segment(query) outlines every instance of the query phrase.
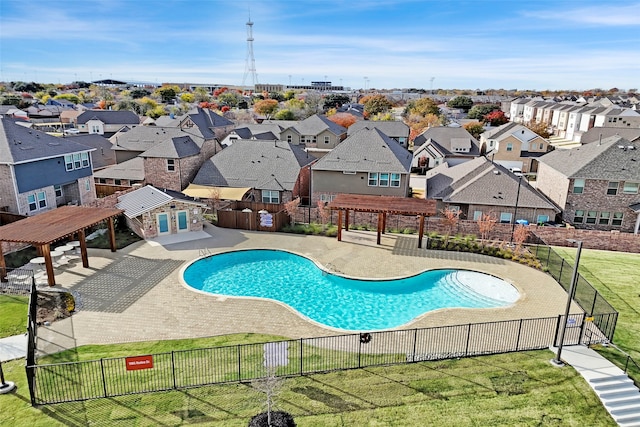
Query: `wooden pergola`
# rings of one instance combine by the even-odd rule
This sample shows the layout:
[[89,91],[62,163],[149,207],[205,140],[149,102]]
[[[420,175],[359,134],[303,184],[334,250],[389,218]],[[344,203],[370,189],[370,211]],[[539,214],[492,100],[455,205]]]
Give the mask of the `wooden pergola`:
[[[115,233],[113,218],[124,212],[123,210],[114,208],[100,208],[76,206],[64,206],[59,208],[0,227],[0,242],[10,242],[27,243],[36,247],[38,254],[44,258],[49,286],[55,286],[55,281],[51,251],[51,244],[67,237],[77,235],[81,252],[82,263],[85,268],[89,267],[86,243],[85,230],[103,221],[108,221],[108,227],[111,252],[116,252]],[[0,270],[4,276],[6,272],[6,262],[0,243]],[[2,280],[7,280],[3,276]]]
[[345,230],[348,231],[349,225],[349,215],[350,211],[376,213],[378,214],[377,228],[377,244],[381,244],[381,234],[383,234],[386,227],[386,218],[388,214],[412,216],[419,216],[420,220],[419,225],[419,230],[418,247],[422,248],[422,241],[424,230],[424,220],[425,216],[432,216],[437,214],[436,200],[419,199],[400,197],[345,194],[339,194],[328,204],[328,208],[338,211],[338,241],[342,241],[343,212],[345,215]]

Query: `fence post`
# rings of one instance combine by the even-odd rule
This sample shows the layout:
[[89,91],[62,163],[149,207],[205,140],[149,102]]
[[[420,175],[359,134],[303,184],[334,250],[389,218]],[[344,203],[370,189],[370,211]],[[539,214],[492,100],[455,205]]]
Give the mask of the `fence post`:
[[595,291],[594,296],[594,298],[592,304],[591,310],[589,314],[593,316],[598,295],[599,295],[597,291]]
[[101,372],[103,385],[104,396],[105,398],[108,397],[106,383],[106,378],[104,370],[103,358],[101,358],[100,361]]
[[[582,319],[579,336],[578,341],[578,345],[582,344],[583,337],[586,321],[586,313],[582,313]],[[591,339],[589,339],[589,342],[585,344],[588,345],[591,343]]]
[[26,369],[26,374],[30,396],[30,402],[32,406],[36,406],[35,389],[34,385],[35,381],[35,367],[32,365],[27,364]]
[[358,368],[362,367],[361,366],[361,354],[362,342],[359,338],[358,342],[359,346],[358,351]]
[[516,345],[515,351],[519,351],[519,342],[521,334],[523,319],[520,319],[519,324],[518,332],[517,336]]
[[237,345],[237,354],[238,360],[237,358],[238,366],[238,381],[241,381],[241,346],[239,345]]
[[417,343],[417,334],[418,330],[416,327],[414,330],[414,339],[413,348],[412,357],[411,361],[414,362],[416,357]]
[[547,252],[548,250],[546,265],[547,263],[547,268],[549,265],[550,256],[551,252],[551,248],[547,246]]
[[561,323],[562,315],[558,315],[558,317],[555,332],[554,334],[553,345],[556,346],[558,345],[557,342],[559,330]]
[[561,266],[559,274],[557,281],[558,279],[558,281],[561,285],[564,289],[564,287],[561,280],[562,278],[562,273],[565,262],[563,258],[561,258],[562,262],[561,261]]
[[303,375],[303,340],[304,339],[300,338],[300,351],[299,349],[300,357],[300,375]]
[[172,349],[171,354],[171,360],[172,370],[173,384],[173,388],[176,389],[177,389],[176,375],[175,370],[175,365],[174,352]]
[[469,345],[470,339],[471,328],[472,324],[470,322],[468,325],[468,330],[466,342],[465,352],[465,356],[469,355],[468,354]]

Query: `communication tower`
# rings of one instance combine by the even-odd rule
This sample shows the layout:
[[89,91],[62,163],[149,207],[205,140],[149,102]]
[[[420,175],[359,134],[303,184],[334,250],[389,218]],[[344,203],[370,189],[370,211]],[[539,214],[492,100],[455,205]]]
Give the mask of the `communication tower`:
[[255,65],[255,60],[253,50],[253,42],[254,40],[252,32],[253,23],[251,20],[249,14],[249,19],[246,24],[247,30],[247,49],[245,69],[242,84],[244,87],[249,74],[251,77],[251,83],[254,88],[258,80]]

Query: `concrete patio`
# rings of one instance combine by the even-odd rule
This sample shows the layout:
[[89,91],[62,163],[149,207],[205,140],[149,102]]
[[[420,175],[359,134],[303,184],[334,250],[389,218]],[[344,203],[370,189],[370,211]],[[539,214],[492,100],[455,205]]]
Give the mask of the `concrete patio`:
[[332,270],[350,276],[368,278],[386,278],[412,275],[427,269],[446,268],[470,269],[497,276],[513,284],[521,293],[521,299],[510,307],[494,309],[443,309],[427,313],[402,328],[415,328],[505,320],[557,316],[563,313],[567,295],[558,284],[547,274],[510,261],[467,253],[434,251],[417,248],[417,235],[383,235],[381,245],[377,247],[375,233],[362,231],[344,232],[342,243],[334,238],[288,234],[251,232],[206,226],[205,232],[180,234],[137,243],[113,253],[108,250],[90,249],[90,268],[83,268],[81,263],[71,263],[62,267],[56,275],[56,288],[66,288],[79,296],[79,309],[72,317],[38,329],[38,350],[41,355],[83,345],[203,337],[234,333],[263,333],[295,338],[334,335],[341,332],[307,320],[283,304],[263,300],[210,296],[195,292],[184,286],[180,277],[180,268],[205,253],[216,253],[231,250],[253,248],[285,249],[308,257],[324,265],[331,264]]

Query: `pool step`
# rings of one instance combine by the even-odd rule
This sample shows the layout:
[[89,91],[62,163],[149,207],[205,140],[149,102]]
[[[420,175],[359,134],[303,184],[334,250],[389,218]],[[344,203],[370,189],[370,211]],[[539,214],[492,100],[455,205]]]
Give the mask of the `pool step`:
[[496,307],[496,300],[480,294],[470,287],[466,285],[458,279],[456,272],[453,272],[446,275],[441,279],[447,286],[443,287],[443,292],[459,300],[461,299],[475,305],[487,305],[491,307]]

